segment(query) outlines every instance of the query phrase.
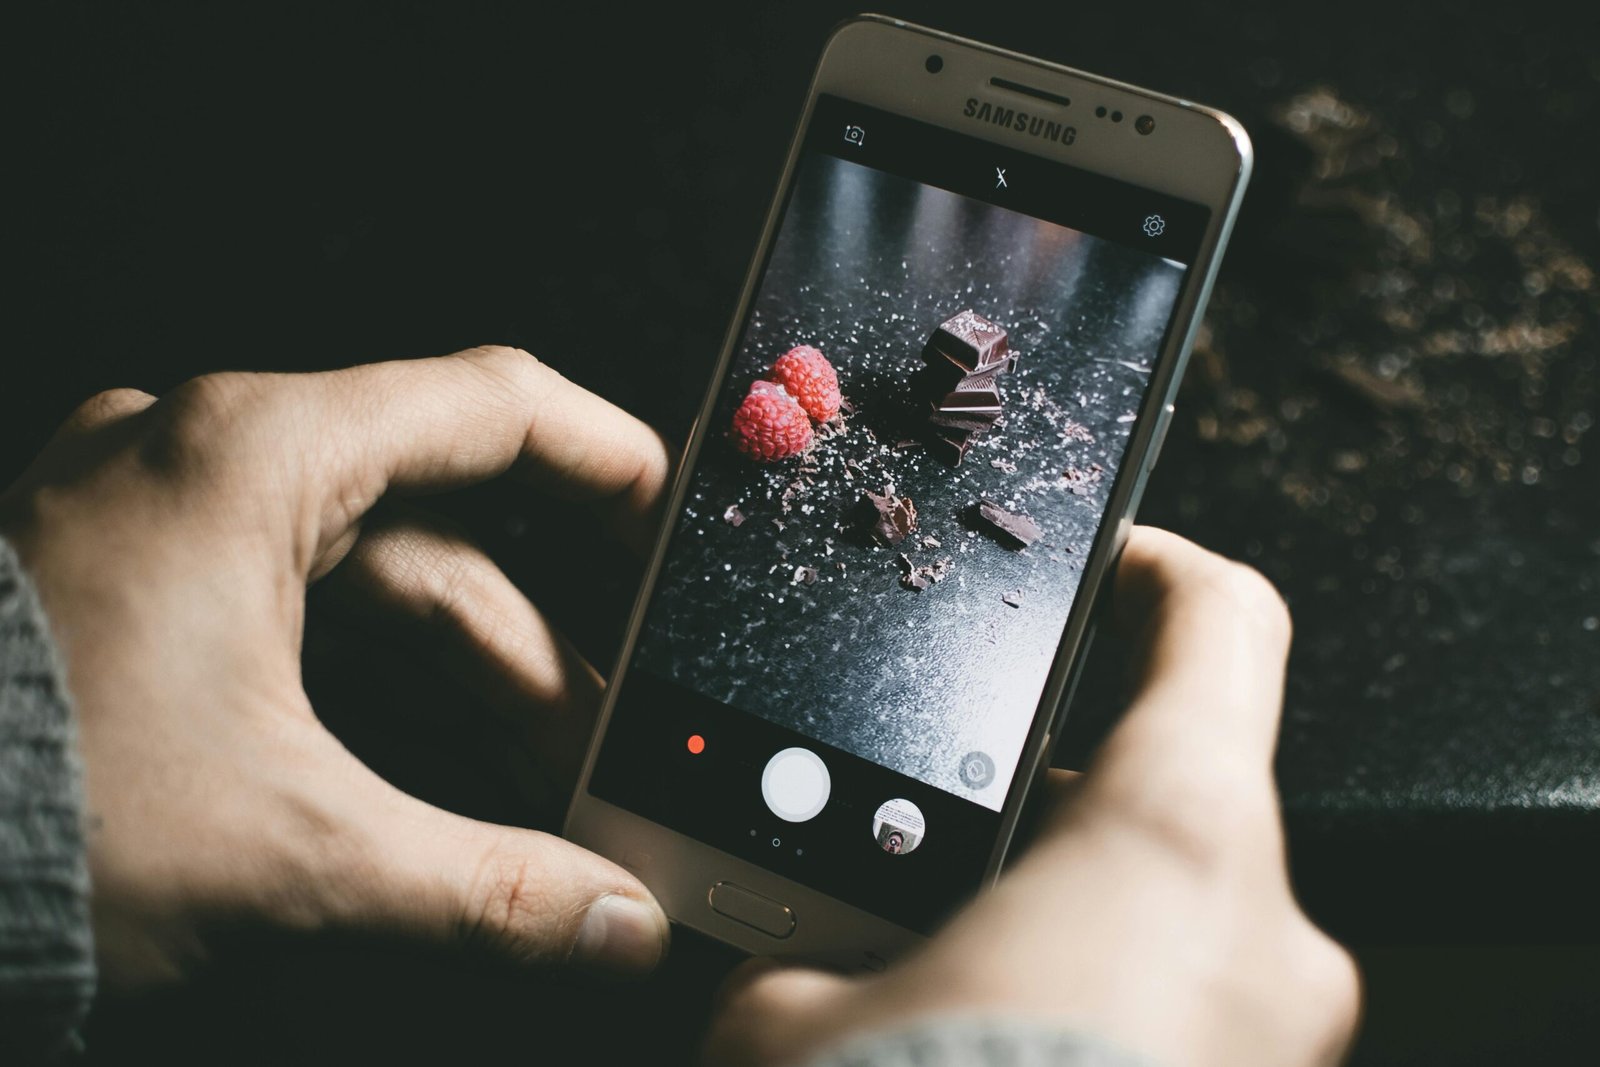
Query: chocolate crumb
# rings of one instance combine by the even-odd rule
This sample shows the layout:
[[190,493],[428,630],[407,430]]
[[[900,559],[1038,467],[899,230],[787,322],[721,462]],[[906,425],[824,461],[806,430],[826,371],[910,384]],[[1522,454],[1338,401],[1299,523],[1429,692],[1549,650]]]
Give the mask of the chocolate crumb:
[[840,411],[847,415],[853,415],[856,409],[852,403],[846,398],[841,398],[840,403]]
[[1009,606],[1016,608],[1020,608],[1022,604],[1022,591],[1019,589],[1002,595],[1002,601]]
[[818,573],[815,567],[807,566],[796,566],[790,584],[802,584],[811,585],[815,583]]
[[742,525],[747,518],[736,504],[728,507],[723,514],[723,518],[727,523],[736,528]]
[[997,458],[990,461],[990,466],[1006,473],[1016,473],[1018,468],[1015,462],[1006,458]]
[[[1063,443],[1075,442],[1084,443],[1094,443],[1094,436],[1087,428],[1077,421],[1068,418],[1060,430],[1059,435]],[[1080,406],[1086,406],[1086,398],[1080,398]]]
[[953,560],[947,557],[942,558],[930,565],[917,566],[905,553],[899,553],[896,558],[902,570],[900,581],[902,587],[912,591],[921,592],[949,575],[953,567]]
[[1101,481],[1105,469],[1096,463],[1092,463],[1086,468],[1068,467],[1063,473],[1067,490],[1077,496],[1087,496],[1092,488]]
[[887,546],[894,546],[899,544],[916,529],[917,517],[916,509],[910,497],[896,497],[891,490],[882,495],[867,490],[857,504],[857,519],[862,528],[877,542]]
[[997,536],[1001,543],[1013,548],[1022,548],[1032,544],[1042,536],[1042,531],[1032,519],[1024,515],[1011,512],[988,500],[982,500],[972,507],[975,516],[987,531]]

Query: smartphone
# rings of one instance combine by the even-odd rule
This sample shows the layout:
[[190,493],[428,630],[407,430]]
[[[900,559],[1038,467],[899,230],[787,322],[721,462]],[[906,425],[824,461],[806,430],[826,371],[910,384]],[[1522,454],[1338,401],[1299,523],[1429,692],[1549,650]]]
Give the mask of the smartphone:
[[835,29],[816,71],[751,270],[682,464],[566,823],[566,836],[632,870],[677,922],[748,951],[879,970],[997,877],[1030,789],[1047,763],[1085,654],[1101,586],[1116,561],[1173,412],[1173,398],[1251,169],[1250,141],[1236,120],[1203,106],[888,18],[864,16]]

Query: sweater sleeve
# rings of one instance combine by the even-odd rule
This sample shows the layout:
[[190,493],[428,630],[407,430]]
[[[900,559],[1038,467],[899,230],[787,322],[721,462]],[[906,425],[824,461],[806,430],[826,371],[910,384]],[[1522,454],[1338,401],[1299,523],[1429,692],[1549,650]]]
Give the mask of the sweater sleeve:
[[1124,1052],[1091,1035],[1026,1019],[984,1015],[966,1017],[925,1019],[855,1038],[808,1062],[805,1067],[1155,1067],[1149,1060]]
[[89,908],[89,882],[82,821],[83,795],[74,721],[62,670],[37,597],[11,547],[0,538],[0,1062],[37,1063],[78,1047],[77,1030],[86,1016],[96,985]]

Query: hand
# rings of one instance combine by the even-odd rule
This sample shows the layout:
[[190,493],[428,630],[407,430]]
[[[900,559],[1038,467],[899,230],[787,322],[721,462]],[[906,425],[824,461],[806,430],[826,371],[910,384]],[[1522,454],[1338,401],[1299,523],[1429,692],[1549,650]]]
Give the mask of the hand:
[[1142,681],[1134,701],[1086,774],[1060,788],[1033,844],[1002,880],[919,951],[883,975],[848,979],[808,970],[753,967],[732,979],[708,1040],[708,1059],[717,1064],[793,1064],[849,1035],[940,1013],[987,1013],[1032,1019],[1092,1033],[1168,1067],[1295,1067],[1338,1063],[1354,1034],[1359,1006],[1359,977],[1348,954],[1313,926],[1296,904],[1288,882],[1272,767],[1290,625],[1282,600],[1260,575],[1159,530],[1137,528],[1122,557],[1113,598],[1119,625],[1142,631]]
[[548,707],[544,727],[552,738],[582,730],[602,682],[480,550],[433,527],[401,520],[363,534],[362,518],[384,494],[436,491],[514,471],[545,491],[592,502],[624,537],[648,529],[669,465],[666,448],[648,427],[520,352],[502,348],[311,375],[217,374],[193,380],[159,400],[129,389],[100,394],[77,411],[0,503],[0,534],[12,541],[36,585],[67,667],[85,769],[95,933],[104,981],[130,986],[185,976],[207,955],[218,933],[238,923],[370,930],[480,946],[519,962],[568,963],[619,973],[649,971],[664,953],[668,922],[648,891],[626,871],[555,837],[458,818],[399,792],[360,763],[320,725],[301,683],[299,658],[306,585],[335,570],[380,605],[449,626],[519,693]]

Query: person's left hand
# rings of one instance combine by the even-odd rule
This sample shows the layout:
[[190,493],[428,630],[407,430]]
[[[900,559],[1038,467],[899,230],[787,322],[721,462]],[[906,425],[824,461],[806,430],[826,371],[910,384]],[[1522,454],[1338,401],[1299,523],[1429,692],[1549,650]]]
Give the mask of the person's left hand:
[[432,526],[401,521],[363,532],[363,517],[384,494],[435,491],[515,471],[539,488],[598,506],[620,536],[639,542],[650,527],[669,467],[668,450],[650,428],[519,351],[497,348],[313,375],[213,374],[187,383],[159,400],[131,389],[101,394],[79,408],[0,502],[0,534],[12,542],[36,586],[66,662],[86,776],[94,925],[103,977],[119,986],[183,977],[214,950],[217,932],[243,922],[306,930],[333,927],[403,933],[486,948],[520,962],[568,964],[621,974],[649,971],[666,951],[668,921],[645,887],[621,868],[548,834],[484,824],[438,810],[393,788],[351,755],[319,722],[301,683],[300,657],[306,586],[337,568],[384,607],[449,625],[523,696],[550,709],[544,727],[553,739],[583,730],[602,681],[479,549]]

